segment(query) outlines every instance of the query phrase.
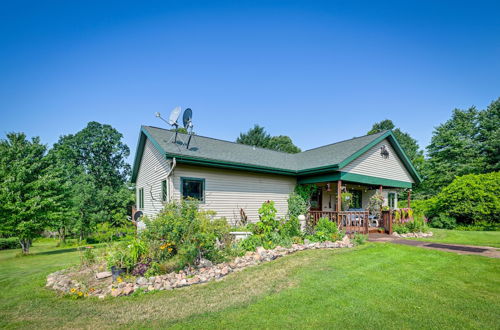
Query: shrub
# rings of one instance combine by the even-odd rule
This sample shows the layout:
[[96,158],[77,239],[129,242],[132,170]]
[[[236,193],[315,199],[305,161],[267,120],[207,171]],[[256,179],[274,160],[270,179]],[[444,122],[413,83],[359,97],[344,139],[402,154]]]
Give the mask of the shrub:
[[16,249],[21,247],[19,241],[20,240],[16,237],[10,237],[8,238],[0,238],[0,250],[9,249]]
[[431,226],[435,228],[450,229],[454,229],[457,225],[456,219],[447,215],[443,213],[441,213],[438,217],[434,217],[430,223]]
[[88,246],[84,247],[79,247],[81,265],[88,266],[95,263],[97,261],[97,257],[92,246]]
[[290,237],[301,236],[302,234],[300,228],[300,223],[297,217],[293,216],[288,219],[288,220],[283,222],[279,230],[280,234],[284,236]]
[[302,214],[304,215],[307,213],[308,207],[307,201],[300,195],[294,192],[294,193],[290,194],[289,198],[288,199],[288,217],[291,218],[297,217]]
[[353,239],[354,244],[356,245],[360,245],[364,244],[367,240],[368,239],[368,235],[361,234],[359,233],[355,233]]
[[[400,214],[406,217],[404,221],[395,221],[393,225],[393,232],[398,232],[396,233],[402,234],[420,232],[425,232],[429,229],[426,223],[426,218],[422,215],[413,216],[413,212],[408,212],[407,208],[405,212],[402,208]],[[409,217],[411,214],[411,218]]]
[[496,223],[500,223],[500,172],[493,172],[486,174],[470,174],[455,178],[452,183],[445,187],[437,196],[437,207],[440,212],[455,218],[459,224],[473,224],[483,222]]
[[467,231],[499,231],[500,229],[500,224],[491,223],[484,221],[480,222],[476,222],[475,224],[471,225],[464,225],[458,226],[455,228],[456,230]]
[[336,223],[325,217],[318,219],[318,222],[314,228],[314,234],[306,237],[312,241],[318,241],[322,242],[327,241],[336,241],[340,239],[344,236],[342,232],[339,231]]

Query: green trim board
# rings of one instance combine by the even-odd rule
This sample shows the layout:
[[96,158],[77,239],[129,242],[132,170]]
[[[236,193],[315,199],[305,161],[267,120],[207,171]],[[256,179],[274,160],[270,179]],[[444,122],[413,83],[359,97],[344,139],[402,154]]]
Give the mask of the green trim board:
[[298,184],[306,184],[327,182],[331,182],[340,180],[350,182],[373,185],[380,185],[388,187],[405,188],[411,188],[413,183],[407,182],[394,180],[382,178],[363,175],[345,172],[336,172],[328,174],[298,178]]

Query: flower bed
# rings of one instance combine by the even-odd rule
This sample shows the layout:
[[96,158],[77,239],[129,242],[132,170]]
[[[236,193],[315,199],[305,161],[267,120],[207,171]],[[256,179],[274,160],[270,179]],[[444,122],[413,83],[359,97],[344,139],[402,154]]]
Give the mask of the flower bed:
[[[116,282],[112,282],[111,272],[100,272],[99,267],[87,268],[86,275],[74,270],[59,271],[48,275],[46,287],[76,298],[91,296],[103,298],[109,295],[115,297],[128,295],[137,291],[170,290],[191,285],[204,283],[221,278],[233,272],[240,271],[245,268],[273,260],[298,251],[314,249],[348,248],[354,246],[347,235],[342,240],[335,242],[328,241],[305,244],[293,244],[290,248],[278,246],[276,248],[267,250],[261,247],[257,248],[255,252],[247,252],[243,257],[238,257],[231,261],[213,265],[209,260],[204,260],[195,267],[187,267],[183,270],[162,275],[148,277],[119,277]],[[76,275],[85,278],[79,281],[75,279]],[[89,282],[96,284],[91,286]]]

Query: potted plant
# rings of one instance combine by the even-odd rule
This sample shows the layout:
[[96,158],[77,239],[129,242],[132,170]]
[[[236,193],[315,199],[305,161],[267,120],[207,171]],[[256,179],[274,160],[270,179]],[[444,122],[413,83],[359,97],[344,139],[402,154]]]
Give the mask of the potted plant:
[[127,271],[126,261],[126,257],[127,257],[123,251],[119,249],[116,249],[110,253],[107,258],[107,264],[110,269],[112,273],[113,281],[114,281],[120,276]]
[[382,234],[385,233],[385,228],[383,227],[379,227],[378,230],[378,232]]

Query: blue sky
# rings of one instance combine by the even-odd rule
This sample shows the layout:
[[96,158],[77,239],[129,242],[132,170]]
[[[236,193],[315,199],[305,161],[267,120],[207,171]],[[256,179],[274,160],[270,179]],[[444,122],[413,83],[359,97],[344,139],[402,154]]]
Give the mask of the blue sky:
[[51,145],[63,134],[75,133],[92,120],[110,124],[122,132],[133,154],[141,124],[165,126],[153,116],[157,110],[165,115],[175,106],[191,107],[194,112],[195,131],[201,135],[231,140],[257,123],[263,126],[273,135],[288,134],[300,148],[306,149],[365,134],[374,122],[388,118],[416,138],[423,148],[428,144],[434,127],[448,119],[453,108],[484,107],[500,96],[500,2],[420,1],[415,2],[313,1],[244,2],[186,1],[129,2],[125,1],[1,1],[0,9],[0,136],[13,131],[22,131]]

